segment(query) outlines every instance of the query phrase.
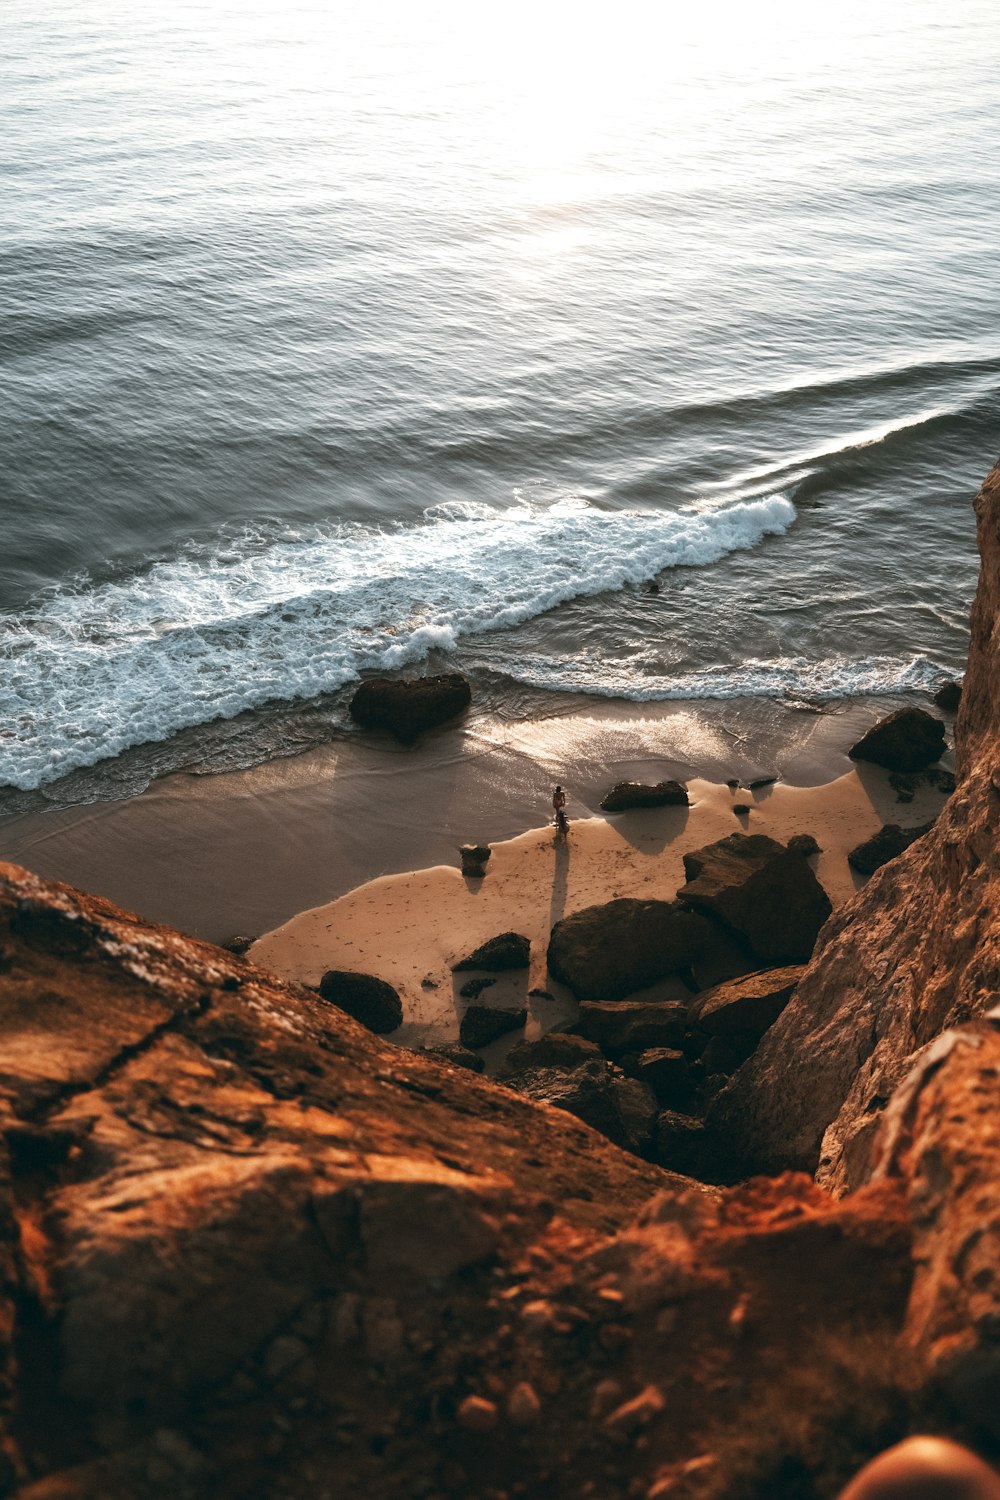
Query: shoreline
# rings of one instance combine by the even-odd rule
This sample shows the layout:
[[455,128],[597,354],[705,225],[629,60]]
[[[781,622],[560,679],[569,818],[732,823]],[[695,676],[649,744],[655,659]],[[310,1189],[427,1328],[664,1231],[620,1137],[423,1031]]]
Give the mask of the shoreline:
[[[245,769],[208,774],[174,772],[135,796],[0,818],[0,855],[41,875],[104,895],[128,909],[210,941],[268,933],[304,911],[335,901],[375,879],[442,865],[456,867],[461,843],[515,840],[547,817],[552,782],[566,784],[572,823],[598,816],[600,799],[616,781],[673,778],[717,783],[777,773],[782,791],[827,785],[854,768],[844,752],[869,724],[896,705],[895,700],[863,699],[806,712],[772,700],[647,704],[575,698],[549,716],[509,719],[482,707],[405,748],[384,737],[359,733]],[[913,805],[879,821],[920,822]],[[728,812],[729,832],[740,826]]]
[[[255,942],[248,957],[284,977],[315,986],[327,968],[371,973],[393,985],[403,1001],[404,1022],[391,1039],[412,1047],[455,1041],[464,1004],[459,991],[468,974],[452,974],[452,966],[498,933],[513,929],[531,939],[530,969],[498,974],[479,1003],[528,1010],[528,1040],[572,1019],[577,1009],[569,991],[550,977],[545,966],[548,935],[555,922],[576,910],[623,896],[671,900],[684,880],[682,855],[734,832],[761,832],[783,843],[795,834],[812,833],[821,848],[809,861],[837,910],[866,882],[847,863],[848,852],[890,820],[915,825],[934,816],[946,800],[937,790],[922,789],[911,803],[900,808],[886,773],[867,765],[813,788],[773,785],[750,792],[695,778],[688,783],[691,806],[639,810],[571,822],[567,840],[556,839],[551,824],[496,843],[483,880],[465,879],[453,864],[379,877],[324,905],[305,911]],[[672,977],[642,992],[646,999],[689,998],[680,981]],[[523,1033],[517,1032],[483,1050],[489,1066],[495,1063]],[[750,814],[734,815],[733,804],[748,801]]]

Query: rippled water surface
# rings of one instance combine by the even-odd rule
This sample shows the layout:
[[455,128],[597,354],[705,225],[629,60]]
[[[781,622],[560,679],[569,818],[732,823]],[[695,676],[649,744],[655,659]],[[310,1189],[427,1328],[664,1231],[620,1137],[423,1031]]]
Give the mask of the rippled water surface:
[[367,668],[452,660],[517,694],[573,691],[630,698],[831,697],[922,689],[961,667],[976,563],[970,497],[997,452],[1000,379],[1000,13],[992,2],[801,5],[625,5],[589,19],[567,6],[337,5],[296,3],[127,5],[116,0],[7,0],[0,12],[0,508],[0,784],[31,789],[121,752],[251,710],[269,721],[268,754],[286,702],[330,694]]

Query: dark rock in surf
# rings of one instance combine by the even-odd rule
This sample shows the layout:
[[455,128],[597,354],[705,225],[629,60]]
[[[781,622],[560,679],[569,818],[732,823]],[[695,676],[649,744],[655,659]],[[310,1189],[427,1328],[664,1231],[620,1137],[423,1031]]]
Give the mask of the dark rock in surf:
[[961,700],[963,683],[959,680],[948,680],[942,684],[934,694],[934,703],[942,710],[953,714],[957,713]]
[[461,861],[461,872],[464,877],[483,878],[486,872],[485,868],[491,856],[492,851],[490,846],[480,845],[463,845],[459,850]]
[[864,875],[870,875],[906,850],[913,843],[933,827],[933,820],[920,826],[904,829],[898,825],[884,825],[876,834],[853,849],[848,855],[848,862],[855,870]]
[[320,980],[319,995],[377,1034],[386,1034],[395,1030],[403,1021],[403,1007],[397,991],[388,983],[374,976],[348,971],[327,971]]
[[479,969],[494,972],[527,968],[530,961],[530,939],[511,930],[488,940],[467,957],[453,965],[453,972]]
[[601,809],[607,812],[618,812],[631,809],[667,806],[689,806],[689,797],[684,785],[674,780],[666,780],[656,784],[649,784],[634,782],[621,782],[608,792],[600,804]]
[[847,751],[851,759],[874,763],[891,771],[906,772],[919,771],[937,761],[946,750],[944,723],[922,709],[911,707],[895,711],[879,721]]
[[352,698],[349,709],[352,718],[362,727],[387,731],[404,744],[412,744],[422,732],[448,721],[463,711],[471,703],[471,687],[463,675],[453,673],[407,680],[402,679],[374,678],[361,683]]

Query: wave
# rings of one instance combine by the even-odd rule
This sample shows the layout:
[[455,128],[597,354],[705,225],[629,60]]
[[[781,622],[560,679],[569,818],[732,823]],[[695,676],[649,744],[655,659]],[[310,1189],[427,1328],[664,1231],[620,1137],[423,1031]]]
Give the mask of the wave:
[[508,629],[577,597],[591,597],[649,579],[669,568],[705,565],[787,531],[796,517],[792,503],[779,494],[735,504],[689,507],[671,512],[606,512],[579,501],[498,510],[476,505],[438,507],[419,526],[380,531],[351,525],[272,539],[251,533],[206,555],[187,553],[125,580],[51,594],[36,610],[0,623],[0,783],[28,791],[141,744],[162,741],[177,732],[277,700],[308,698],[335,690],[370,669],[394,670],[421,661],[434,649],[449,651],[464,637]]
[[561,691],[640,702],[746,698],[777,699],[807,703],[865,696],[886,696],[929,690],[941,684],[942,668],[926,657],[919,655],[904,659],[885,656],[866,656],[851,660],[841,657],[817,661],[799,657],[785,657],[769,661],[748,660],[737,666],[670,675],[651,672],[638,663],[606,664],[597,673],[592,662],[523,657],[508,671],[513,680],[529,688],[553,692]]

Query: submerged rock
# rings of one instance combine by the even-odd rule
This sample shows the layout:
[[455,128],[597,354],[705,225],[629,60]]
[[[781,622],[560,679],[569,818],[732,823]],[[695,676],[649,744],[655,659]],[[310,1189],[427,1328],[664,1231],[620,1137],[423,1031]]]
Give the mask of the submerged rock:
[[879,721],[847,751],[851,759],[871,762],[893,771],[912,772],[921,770],[938,760],[946,749],[944,723],[923,710],[915,707],[899,709]]
[[390,1033],[403,1023],[403,1008],[398,992],[391,985],[375,976],[347,971],[330,970],[323,974],[318,990],[322,997],[350,1015],[370,1030],[379,1034]]
[[713,928],[706,919],[671,902],[622,898],[584,909],[554,924],[548,946],[548,967],[553,977],[567,985],[578,1000],[618,1000],[688,967],[706,950],[713,938]]
[[471,687],[462,674],[452,673],[414,679],[373,678],[362,682],[352,697],[349,707],[350,716],[364,728],[386,730],[404,744],[411,744],[426,730],[443,723],[461,713],[471,703]]
[[818,933],[832,910],[828,896],[801,854],[791,851],[766,835],[737,833],[683,856],[687,882],[677,893],[679,901],[722,920],[747,942],[758,959],[764,964],[803,963],[811,955]]

